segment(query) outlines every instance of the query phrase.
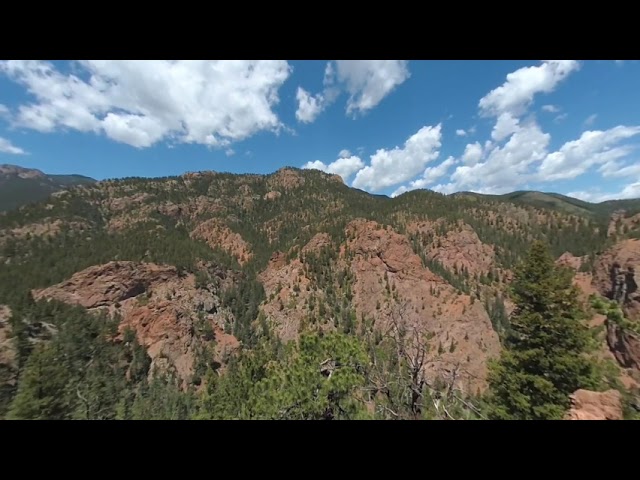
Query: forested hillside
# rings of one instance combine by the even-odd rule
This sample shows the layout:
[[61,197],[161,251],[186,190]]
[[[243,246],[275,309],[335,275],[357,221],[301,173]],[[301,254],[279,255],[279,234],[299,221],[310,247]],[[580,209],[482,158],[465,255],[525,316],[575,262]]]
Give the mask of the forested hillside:
[[11,210],[32,202],[43,200],[53,193],[73,186],[90,184],[96,182],[91,178],[79,175],[48,175],[38,170],[24,168],[12,165],[0,165],[0,212]]
[[[346,187],[339,177],[317,171],[286,168],[270,175],[239,175],[205,172],[167,178],[111,180],[72,188],[0,215],[0,416],[15,419],[57,418],[149,419],[352,419],[361,418],[400,419],[561,418],[578,407],[575,390],[614,391],[626,417],[631,419],[640,370],[635,264],[640,262],[638,216],[631,203],[603,207],[558,197],[505,196],[443,195],[429,191],[411,191],[393,199]],[[565,337],[567,349],[553,358],[573,373],[565,380],[560,373],[525,400],[509,390],[515,385],[540,384],[546,360],[524,372],[522,365],[529,352],[555,348],[549,336],[523,344],[520,337],[540,323],[558,325],[551,334]],[[616,301],[616,313],[599,313],[593,302],[606,297]],[[526,292],[538,276],[543,287],[531,298]],[[612,282],[608,276],[615,269],[624,279]],[[577,355],[586,360],[574,364],[566,359]]]

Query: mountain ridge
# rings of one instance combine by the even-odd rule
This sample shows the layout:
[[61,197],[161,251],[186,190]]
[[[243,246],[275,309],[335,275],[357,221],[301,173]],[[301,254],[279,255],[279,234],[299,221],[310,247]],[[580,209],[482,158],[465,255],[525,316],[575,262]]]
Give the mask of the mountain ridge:
[[64,189],[79,185],[95,183],[94,179],[82,175],[72,174],[46,174],[40,170],[9,164],[0,164],[0,212],[11,210],[28,203],[46,199],[51,194]]
[[[284,168],[267,175],[240,175],[208,171],[154,179],[134,178],[101,181],[64,190],[0,216],[0,302],[0,311],[11,312],[11,321],[3,323],[3,338],[15,339],[14,346],[0,363],[0,377],[8,379],[0,393],[0,410],[31,416],[33,394],[24,380],[38,374],[38,365],[61,349],[70,354],[87,351],[85,343],[105,352],[104,369],[120,358],[125,373],[96,373],[98,385],[116,381],[107,417],[146,418],[144,411],[158,409],[160,415],[194,416],[193,401],[205,418],[279,418],[280,410],[264,414],[263,383],[275,371],[264,364],[292,368],[305,357],[325,362],[327,349],[347,349],[339,355],[371,356],[366,380],[370,394],[355,397],[374,418],[393,418],[405,394],[388,390],[398,344],[414,359],[422,359],[413,377],[434,390],[448,392],[475,404],[487,390],[487,364],[500,353],[514,307],[508,295],[514,272],[535,241],[547,243],[553,256],[576,270],[575,279],[599,295],[620,301],[621,326],[607,326],[611,346],[598,339],[608,353],[615,350],[613,372],[625,370],[627,385],[635,385],[636,334],[633,329],[639,307],[634,266],[640,267],[640,218],[619,212],[610,218],[579,213],[510,199],[461,198],[426,190],[408,192],[397,197],[378,196],[347,186],[337,176],[314,170]],[[71,384],[95,393],[81,366],[56,373]],[[86,417],[88,409],[74,391],[59,415]],[[147,405],[164,397],[184,400],[179,414]],[[403,419],[442,414],[413,406],[401,414]],[[91,329],[106,325],[103,315],[112,318],[105,345]],[[475,416],[452,397],[458,412]],[[618,264],[615,279],[608,274]]]

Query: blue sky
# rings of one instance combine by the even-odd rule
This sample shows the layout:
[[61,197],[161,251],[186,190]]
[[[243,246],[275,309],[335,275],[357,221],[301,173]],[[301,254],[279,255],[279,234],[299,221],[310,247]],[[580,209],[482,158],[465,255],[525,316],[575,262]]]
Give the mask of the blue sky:
[[346,183],[371,192],[395,195],[416,188],[429,188],[446,193],[468,190],[497,194],[520,189],[555,191],[594,201],[616,198],[640,197],[640,61],[418,61],[384,60],[380,61],[0,61],[0,163],[11,163],[40,169],[48,173],[79,173],[99,179],[128,176],[164,176],[199,170],[268,173],[284,166],[316,168],[342,175]]

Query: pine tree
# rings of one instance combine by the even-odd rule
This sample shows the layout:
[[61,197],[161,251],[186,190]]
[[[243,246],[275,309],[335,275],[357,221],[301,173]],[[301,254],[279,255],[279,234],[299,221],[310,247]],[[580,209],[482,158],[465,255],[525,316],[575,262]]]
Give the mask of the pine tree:
[[568,407],[570,394],[580,388],[591,388],[595,386],[593,366],[586,354],[589,343],[588,329],[583,322],[583,313],[580,309],[577,292],[572,283],[571,274],[567,269],[556,266],[546,246],[540,242],[535,242],[524,262],[516,271],[512,291],[516,309],[511,318],[511,327],[500,360],[491,366],[489,377],[492,396],[491,417],[497,419],[560,419]]

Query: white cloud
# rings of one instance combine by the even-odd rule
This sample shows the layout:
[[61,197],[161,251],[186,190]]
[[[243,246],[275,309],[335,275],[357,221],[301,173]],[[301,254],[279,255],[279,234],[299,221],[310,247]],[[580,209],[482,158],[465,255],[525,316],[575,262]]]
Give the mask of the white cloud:
[[545,181],[575,178],[584,173],[594,165],[599,165],[618,160],[628,156],[631,151],[631,147],[618,145],[619,143],[636,135],[640,134],[640,127],[618,126],[606,131],[584,131],[579,139],[567,142],[559,150],[548,155],[541,164],[538,174],[540,180]]
[[548,104],[542,106],[542,110],[545,112],[552,113],[558,113],[560,110],[559,106]]
[[357,156],[351,156],[349,157],[342,157],[328,165],[318,160],[312,162],[308,162],[301,167],[304,169],[315,169],[334,174],[340,175],[345,182],[346,182],[349,177],[365,166],[364,162]]
[[26,88],[35,98],[35,102],[21,105],[12,117],[15,125],[45,132],[66,129],[107,134],[109,138],[138,147],[146,147],[167,139],[185,143],[194,143],[212,146],[225,146],[264,130],[277,132],[284,128],[273,109],[278,102],[278,91],[292,70],[286,61],[202,61],[190,60],[174,61],[92,60],[73,64],[88,80],[59,71],[52,63],[41,61],[0,61],[0,72]]
[[457,129],[456,131],[456,135],[459,136],[466,136],[467,134],[467,132],[463,129]]
[[433,189],[431,190],[441,193],[446,194],[450,194],[455,192],[458,191],[455,184],[453,183],[449,183],[445,184],[439,184],[431,188]]
[[519,126],[519,122],[518,118],[515,118],[510,112],[506,112],[499,115],[496,122],[491,134],[493,139],[494,140],[499,142],[510,136],[518,130]]
[[549,153],[550,134],[543,132],[535,122],[531,121],[519,127],[503,147],[498,147],[488,143],[484,149],[477,143],[467,145],[462,158],[464,165],[458,166],[450,178],[450,182],[436,187],[444,193],[463,190],[469,190],[485,193],[502,193],[515,190],[525,184],[532,182],[544,182],[570,179],[580,176],[596,165],[601,165],[600,172],[604,177],[627,177],[640,174],[640,165],[622,162],[633,150],[631,146],[622,143],[640,133],[640,127],[631,127],[619,126],[606,131],[594,131],[584,132],[580,138],[566,143],[556,151]]
[[298,107],[296,113],[297,120],[306,123],[310,123],[314,121],[320,113],[324,110],[326,103],[323,95],[321,94],[314,96],[310,94],[302,88],[298,87],[296,98],[298,102]]
[[579,199],[590,202],[597,203],[609,200],[624,199],[640,198],[640,181],[626,185],[619,192],[603,192],[598,189],[583,191],[568,192],[567,195]]
[[[586,131],[576,140],[567,142],[556,151],[549,151],[551,136],[543,131],[532,116],[525,116],[537,93],[550,93],[572,72],[579,68],[579,63],[574,61],[547,61],[538,66],[520,69],[508,75],[505,83],[482,98],[479,103],[480,115],[487,117],[493,117],[496,121],[489,140],[467,144],[458,164],[449,179],[429,188],[446,194],[466,190],[482,193],[503,193],[548,182],[572,179],[584,174],[595,167],[602,178],[629,178],[633,181],[618,193],[574,192],[578,196],[591,199],[626,198],[640,195],[640,162],[630,157],[633,149],[628,140],[640,133],[640,126],[620,126],[604,131]],[[392,195],[396,195],[415,188],[422,188],[446,177],[448,170],[434,167],[425,171],[423,175],[396,189]],[[390,181],[385,181],[387,173],[381,169],[375,172],[376,182],[365,182],[364,174],[368,172],[364,168],[356,177],[356,181],[368,186],[376,185],[389,186]],[[542,106],[542,110],[554,115],[554,121],[559,122],[568,116],[556,105],[547,104]],[[388,171],[397,172],[399,168],[389,167]],[[459,136],[470,131],[459,130]],[[590,118],[589,123],[595,121],[595,115]]]
[[571,73],[579,69],[579,62],[572,60],[548,60],[537,66],[525,67],[508,74],[505,83],[490,92],[479,101],[479,108],[484,116],[498,116],[503,113],[510,113],[513,117],[518,117],[525,113],[537,93],[548,93],[554,90],[557,85]]
[[[476,143],[466,145],[462,158],[463,163],[467,165],[472,166],[479,162],[483,155],[483,149],[479,142],[474,142]],[[487,146],[490,148],[490,145]]]
[[404,60],[337,60],[335,70],[337,80],[342,83],[350,96],[347,102],[347,114],[363,114],[376,106],[399,85],[409,78],[408,62]]
[[365,113],[376,106],[399,85],[409,78],[408,62],[403,60],[335,60],[327,63],[323,80],[324,90],[316,95],[312,95],[299,86],[296,97],[298,102],[296,117],[299,121],[307,123],[313,122],[319,114],[337,99],[343,89],[351,96],[347,101],[347,114],[354,116]]
[[596,114],[592,114],[587,117],[583,123],[585,127],[592,126],[595,122],[596,120],[598,115]]
[[347,149],[344,149],[340,151],[338,155],[341,158],[345,158],[350,157],[352,156],[351,152]]
[[4,153],[18,155],[24,155],[27,153],[23,149],[13,145],[10,140],[0,137],[0,153]]
[[371,158],[370,164],[359,171],[353,182],[353,187],[376,191],[405,182],[421,173],[429,162],[434,160],[438,157],[441,144],[441,123],[436,126],[427,126],[423,127],[406,141],[403,147],[396,147],[391,150],[379,149]]
[[236,152],[233,149],[229,148],[225,150],[225,155],[228,157],[235,155]]
[[618,161],[612,160],[602,165],[598,170],[604,178],[621,178],[636,177],[640,179],[640,162],[636,162],[631,164],[625,165]]
[[413,181],[407,186],[402,186],[395,190],[391,195],[391,197],[395,197],[405,192],[412,190],[425,188],[436,182],[437,180],[446,175],[450,167],[456,163],[455,157],[449,157],[444,161],[434,167],[430,167],[426,168],[421,178]]
[[0,118],[8,118],[10,113],[10,112],[7,106],[3,104],[0,104]]
[[486,193],[500,193],[514,190],[525,181],[529,168],[533,163],[538,162],[545,158],[550,140],[549,134],[544,133],[537,124],[531,122],[520,127],[503,147],[495,147],[489,151],[485,161],[471,165],[458,166],[451,176],[452,184],[447,187],[448,191],[440,190],[444,193],[459,190],[471,190]]

